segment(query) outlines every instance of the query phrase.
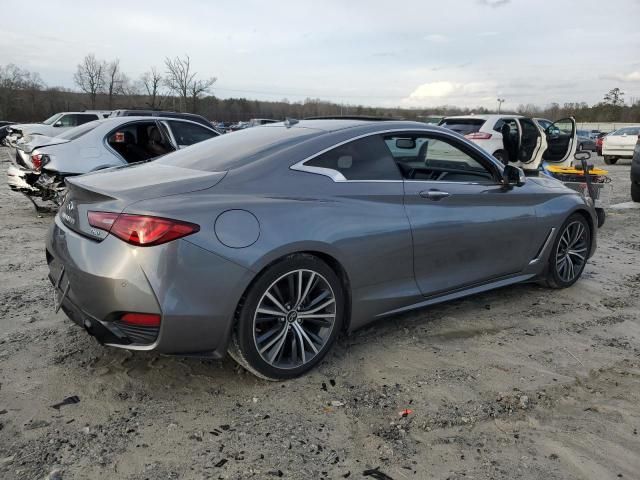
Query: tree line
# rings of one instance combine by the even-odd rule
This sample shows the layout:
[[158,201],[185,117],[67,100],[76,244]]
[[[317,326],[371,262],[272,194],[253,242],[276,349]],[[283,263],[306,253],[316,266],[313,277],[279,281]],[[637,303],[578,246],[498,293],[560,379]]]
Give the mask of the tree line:
[[[215,77],[203,77],[197,73],[189,56],[166,58],[162,67],[153,66],[137,78],[131,78],[121,69],[119,59],[104,60],[89,53],[78,65],[73,77],[77,90],[46,85],[39,74],[12,64],[0,66],[0,120],[21,121],[40,121],[57,112],[66,111],[129,109],[161,109],[194,112],[213,120],[230,122],[245,121],[251,118],[303,118],[313,116],[358,115],[419,120],[429,116],[459,115],[472,113],[483,114],[496,112],[483,107],[471,108],[446,105],[434,108],[390,108],[340,104],[315,98],[292,102],[286,99],[275,101],[253,100],[245,98],[217,98],[214,93]],[[640,100],[625,102],[624,93],[617,87],[603,95],[603,100],[594,105],[583,103],[552,103],[543,107],[531,104],[519,105],[514,113],[554,120],[572,115],[580,122],[640,122]]]

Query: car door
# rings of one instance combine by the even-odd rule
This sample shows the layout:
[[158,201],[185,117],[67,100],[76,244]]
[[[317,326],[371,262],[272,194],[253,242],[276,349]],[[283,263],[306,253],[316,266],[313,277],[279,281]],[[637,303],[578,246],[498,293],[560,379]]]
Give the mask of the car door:
[[175,120],[162,121],[170,129],[174,142],[178,149],[186,147],[214,137],[218,136],[218,133],[201,125],[189,121]]
[[544,161],[550,163],[563,166],[569,166],[575,154],[577,146],[577,132],[575,119],[571,118],[564,118],[553,123],[544,130],[544,133],[547,145],[547,149],[542,152],[540,162]]
[[[501,185],[499,167],[479,151],[456,137],[433,133],[405,132],[384,137],[404,176],[405,210],[410,222],[413,240],[414,274],[421,293],[427,297],[487,282],[521,272],[535,256],[537,247],[543,240],[537,230],[536,197],[525,188],[506,189]],[[404,148],[407,154],[397,154]]]
[[537,123],[532,119],[525,117],[520,117],[515,120],[519,126],[518,131],[519,131],[517,153],[514,163],[517,166],[526,170],[537,170],[539,166],[539,161],[543,153],[547,147],[546,139],[544,133]]

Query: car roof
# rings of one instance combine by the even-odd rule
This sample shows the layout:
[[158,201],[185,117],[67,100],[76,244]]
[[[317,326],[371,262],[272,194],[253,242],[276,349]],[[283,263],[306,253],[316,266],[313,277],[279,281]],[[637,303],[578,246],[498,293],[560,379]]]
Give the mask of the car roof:
[[[315,119],[295,121],[289,121],[289,128],[305,128],[327,132],[335,132],[351,128],[364,127],[370,127],[365,130],[379,131],[401,129],[430,129],[439,130],[442,128],[428,125],[422,122],[393,120],[383,120],[349,119],[333,119]],[[275,128],[287,126],[287,122],[279,122],[260,126],[255,128]]]
[[474,119],[487,120],[505,118],[521,118],[524,116],[517,114],[476,114],[472,115],[467,115],[445,116],[443,120],[456,119]]

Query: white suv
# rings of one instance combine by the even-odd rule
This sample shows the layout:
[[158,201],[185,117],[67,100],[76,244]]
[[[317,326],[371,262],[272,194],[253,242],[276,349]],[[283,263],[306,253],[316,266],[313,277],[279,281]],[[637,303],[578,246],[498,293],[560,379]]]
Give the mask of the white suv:
[[559,120],[555,122],[543,119],[533,119],[518,115],[502,115],[490,114],[482,115],[452,116],[443,118],[439,125],[460,134],[494,156],[503,163],[512,162],[527,170],[536,170],[543,161],[561,165],[569,165],[576,149],[576,127],[575,120],[571,118]]

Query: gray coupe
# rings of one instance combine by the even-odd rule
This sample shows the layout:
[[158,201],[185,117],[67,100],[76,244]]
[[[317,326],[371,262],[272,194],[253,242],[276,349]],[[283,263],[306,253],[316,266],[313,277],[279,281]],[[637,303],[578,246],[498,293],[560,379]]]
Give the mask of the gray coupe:
[[278,123],[239,131],[165,155],[156,161],[67,179],[69,191],[49,233],[46,248],[50,277],[57,293],[57,307],[106,345],[128,349],[220,357],[228,351],[242,366],[264,379],[284,379],[299,376],[320,362],[341,332],[356,329],[379,318],[519,282],[538,281],[557,289],[571,286],[579,278],[596,245],[596,218],[590,201],[550,177],[528,175],[513,165],[504,166],[482,149],[450,130],[415,122],[323,119]]

